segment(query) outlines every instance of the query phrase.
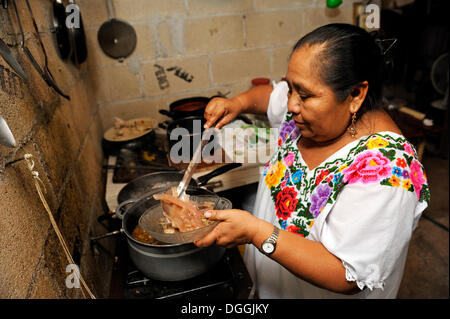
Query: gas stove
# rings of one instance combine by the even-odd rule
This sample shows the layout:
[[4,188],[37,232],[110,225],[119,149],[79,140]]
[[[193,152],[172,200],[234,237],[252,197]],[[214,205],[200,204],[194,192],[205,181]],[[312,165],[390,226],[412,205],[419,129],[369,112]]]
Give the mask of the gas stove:
[[138,270],[129,257],[126,242],[123,238],[119,238],[117,248],[114,266],[112,276],[110,298],[117,299],[162,299],[169,300],[192,299],[251,299],[253,295],[253,283],[244,263],[238,248],[227,249],[223,257],[208,271],[196,277],[190,279],[179,281],[162,281],[156,280],[146,277],[143,273]]

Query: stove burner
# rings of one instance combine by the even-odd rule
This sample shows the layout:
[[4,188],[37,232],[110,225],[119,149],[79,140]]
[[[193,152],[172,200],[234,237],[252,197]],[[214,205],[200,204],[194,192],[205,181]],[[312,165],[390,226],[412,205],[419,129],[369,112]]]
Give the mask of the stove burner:
[[116,249],[116,254],[111,283],[110,298],[117,299],[159,299],[174,300],[186,298],[191,299],[250,299],[253,284],[239,251],[237,248],[227,249],[226,250],[221,260],[207,272],[193,278],[185,280],[172,282],[168,281],[161,281],[149,278],[137,269],[130,259],[125,238],[118,238]]
[[161,171],[168,167],[168,163],[166,153],[155,148],[151,149],[139,149],[133,150],[124,148],[120,150],[117,158],[116,165],[117,166],[114,170],[113,183],[126,183],[136,178],[149,173]]
[[129,299],[176,299],[187,298],[191,299],[202,298],[240,299],[249,297],[252,286],[252,282],[237,249],[228,249],[223,258],[219,261],[217,265],[207,272],[194,278],[182,281],[170,282],[149,279],[138,270],[132,264],[126,278],[124,298]]

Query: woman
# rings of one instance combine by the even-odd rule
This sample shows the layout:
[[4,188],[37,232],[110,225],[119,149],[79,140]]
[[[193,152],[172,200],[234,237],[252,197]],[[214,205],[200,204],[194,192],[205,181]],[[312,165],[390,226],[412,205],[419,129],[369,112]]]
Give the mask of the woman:
[[278,148],[260,180],[254,211],[251,213],[239,210],[212,211],[208,215],[210,219],[222,221],[213,231],[195,244],[201,247],[215,244],[230,247],[247,242],[245,261],[254,280],[260,298],[395,298],[401,281],[410,238],[429,199],[429,191],[422,165],[418,161],[413,146],[401,135],[401,131],[380,106],[381,88],[382,51],[370,34],[355,26],[343,24],[330,24],[319,28],[304,36],[295,46],[291,55],[285,80],[274,86],[256,87],[231,99],[213,99],[205,110],[206,128],[215,124],[218,129],[242,112],[267,113],[271,123],[281,123]]

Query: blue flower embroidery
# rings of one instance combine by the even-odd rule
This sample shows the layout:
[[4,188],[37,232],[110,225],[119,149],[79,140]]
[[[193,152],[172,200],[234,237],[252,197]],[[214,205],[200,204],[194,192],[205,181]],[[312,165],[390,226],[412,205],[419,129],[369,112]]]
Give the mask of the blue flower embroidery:
[[300,182],[302,178],[303,174],[303,171],[301,170],[296,171],[291,177],[291,181],[292,179],[293,184],[296,184]]
[[340,173],[336,173],[333,177],[333,183],[336,184],[339,182],[342,176],[342,173],[338,172]]
[[398,167],[394,166],[392,172],[392,174],[398,176],[396,177],[401,177],[402,175],[402,169]]

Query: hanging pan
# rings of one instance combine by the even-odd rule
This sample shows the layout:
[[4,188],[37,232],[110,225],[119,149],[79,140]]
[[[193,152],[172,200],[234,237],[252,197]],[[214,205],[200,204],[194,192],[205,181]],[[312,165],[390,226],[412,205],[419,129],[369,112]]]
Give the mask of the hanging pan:
[[128,22],[115,18],[115,12],[112,0],[105,0],[110,19],[102,24],[98,32],[98,41],[100,46],[105,54],[115,59],[118,59],[121,63],[127,57],[132,54],[136,47],[137,37],[135,30]]

